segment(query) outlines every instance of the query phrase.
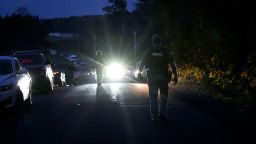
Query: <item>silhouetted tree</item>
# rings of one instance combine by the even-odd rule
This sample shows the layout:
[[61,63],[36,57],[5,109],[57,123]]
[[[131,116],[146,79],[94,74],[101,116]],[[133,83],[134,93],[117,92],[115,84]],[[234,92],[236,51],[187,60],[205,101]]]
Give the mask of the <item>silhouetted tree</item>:
[[1,20],[0,27],[1,32],[0,37],[0,42],[1,50],[3,49],[6,51],[12,50],[31,49],[36,49],[42,47],[46,44],[46,41],[47,33],[44,27],[38,17],[34,16],[22,16],[13,14],[12,16],[8,16]]
[[[219,58],[226,58],[225,63],[227,65],[231,63],[236,63],[237,67],[241,67],[246,61],[246,56],[252,51],[253,35],[255,35],[255,14],[254,16],[255,11],[251,3],[240,1],[232,2],[217,0],[212,0],[206,1],[200,0],[196,1],[190,0],[170,0],[166,1],[162,0],[139,0],[135,13],[137,13],[152,16],[146,20],[150,20],[152,25],[152,30],[159,31],[168,36],[172,41],[173,48],[179,54],[176,56],[180,57],[180,60],[185,62],[193,62],[202,65],[202,63],[209,62],[211,57],[217,53],[219,53]],[[223,56],[224,53],[227,56]]]
[[140,14],[144,14],[148,15],[153,14],[154,8],[155,10],[154,3],[155,5],[155,0],[139,0],[136,4],[136,8],[134,12],[135,13]]
[[23,16],[29,16],[30,14],[29,9],[26,7],[18,7],[14,12],[13,14]]
[[105,11],[107,15],[122,15],[127,14],[129,13],[127,9],[127,0],[108,0],[108,2],[112,5],[104,7],[103,9],[104,13]]

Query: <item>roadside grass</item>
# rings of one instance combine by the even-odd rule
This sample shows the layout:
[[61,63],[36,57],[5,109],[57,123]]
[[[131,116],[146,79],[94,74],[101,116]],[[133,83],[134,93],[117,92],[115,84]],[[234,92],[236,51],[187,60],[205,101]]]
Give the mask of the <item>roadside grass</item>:
[[179,68],[179,82],[176,87],[195,93],[199,93],[201,95],[209,96],[214,98],[217,101],[221,102],[225,104],[231,105],[240,111],[249,111],[253,109],[255,109],[256,100],[255,98],[255,94],[250,90],[237,82],[238,83],[228,83],[225,81],[220,81],[216,84],[216,79],[225,78],[225,76],[221,77],[221,76],[215,79],[209,78],[204,76],[203,71],[196,67],[189,65],[191,66],[185,66],[181,68]]

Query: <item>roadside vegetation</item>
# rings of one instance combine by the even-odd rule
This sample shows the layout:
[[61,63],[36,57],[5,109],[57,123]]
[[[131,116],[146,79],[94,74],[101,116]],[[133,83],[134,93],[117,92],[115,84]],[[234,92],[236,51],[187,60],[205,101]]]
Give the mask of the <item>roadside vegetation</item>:
[[178,87],[187,90],[194,92],[198,92],[204,95],[211,96],[217,100],[232,105],[236,108],[241,111],[246,111],[255,108],[255,69],[251,71],[249,76],[248,71],[242,71],[240,74],[233,71],[232,72],[232,68],[222,69],[214,69],[210,67],[207,69],[202,69],[198,67],[191,65],[183,65],[178,68],[179,80]]

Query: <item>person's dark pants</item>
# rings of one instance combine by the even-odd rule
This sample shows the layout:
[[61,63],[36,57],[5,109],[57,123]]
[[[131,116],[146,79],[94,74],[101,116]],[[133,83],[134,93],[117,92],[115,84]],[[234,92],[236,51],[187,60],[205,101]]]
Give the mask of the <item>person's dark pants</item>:
[[[152,119],[156,119],[159,115],[165,115],[166,113],[167,104],[168,92],[168,77],[163,75],[150,75],[148,78],[149,95],[150,101],[150,111],[151,117]],[[160,90],[160,96],[158,101],[158,99],[158,90]]]
[[97,80],[97,83],[100,84],[102,83],[103,79],[103,70],[101,69],[100,69],[96,70],[97,79],[96,77]]
[[65,75],[67,84],[69,85],[73,85],[74,83],[74,72],[69,71],[65,73],[67,74]]

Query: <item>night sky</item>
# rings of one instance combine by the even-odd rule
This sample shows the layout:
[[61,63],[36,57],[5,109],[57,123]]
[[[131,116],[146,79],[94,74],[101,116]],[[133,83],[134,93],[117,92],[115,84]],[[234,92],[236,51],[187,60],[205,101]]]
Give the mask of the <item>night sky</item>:
[[[12,13],[19,7],[27,7],[31,15],[36,15],[43,19],[47,18],[66,17],[72,16],[93,15],[99,15],[103,14],[102,8],[107,5],[109,5],[107,1],[108,0],[0,0],[0,14],[1,16],[5,16]],[[138,0],[127,0],[128,2],[128,10],[130,11],[134,10],[136,1]]]

